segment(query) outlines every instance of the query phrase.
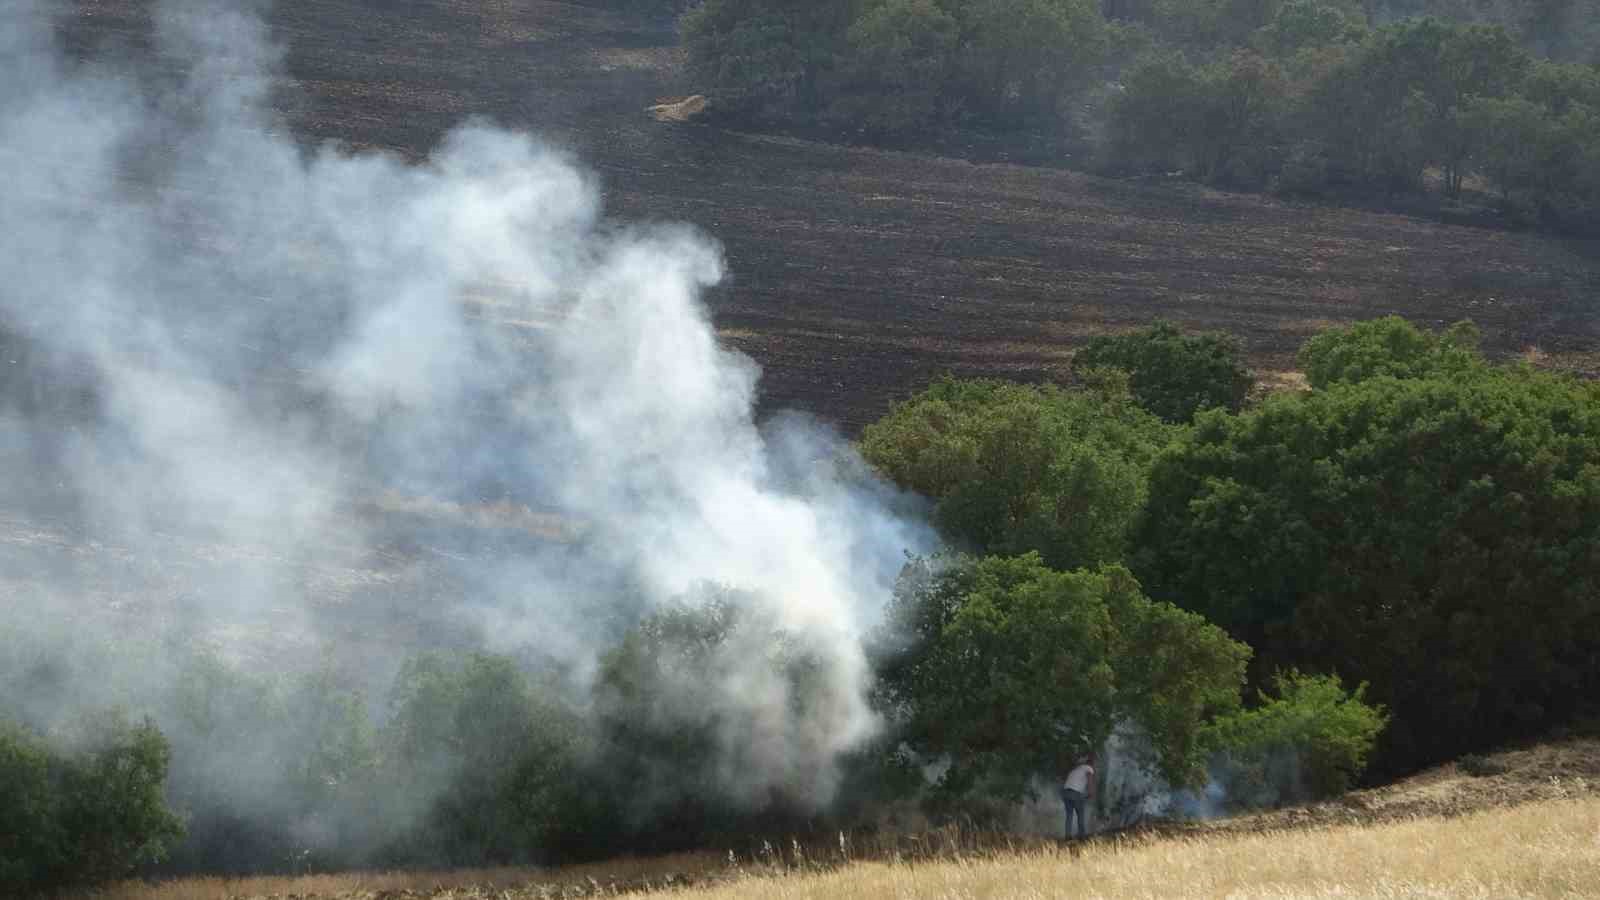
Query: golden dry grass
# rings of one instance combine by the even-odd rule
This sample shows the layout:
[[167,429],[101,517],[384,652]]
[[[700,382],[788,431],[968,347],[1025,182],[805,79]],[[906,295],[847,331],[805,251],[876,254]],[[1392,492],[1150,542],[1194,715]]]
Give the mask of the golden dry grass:
[[698,900],[756,897],[832,900],[859,898],[1166,898],[1445,898],[1600,897],[1600,798],[1588,797],[1544,802],[1446,820],[1426,819],[1361,826],[1344,826],[1288,831],[1153,838],[1087,847],[1080,854],[1055,849],[1013,856],[915,865],[867,863],[816,875],[747,878],[680,895]]
[[131,881],[77,895],[73,900],[238,900],[242,898],[275,898],[361,900],[378,897],[491,898],[498,900],[530,900],[534,898],[576,896],[604,896],[681,883],[697,874],[722,871],[725,857],[707,853],[676,855],[561,867],[557,869],[517,868],[466,869],[443,872],[425,871],[366,872],[235,878],[199,877],[152,883]]
[[633,894],[670,895],[688,900],[758,897],[813,900],[900,898],[1219,898],[1254,900],[1303,898],[1600,898],[1600,795],[1580,794],[1454,817],[1257,831],[1200,829],[1182,836],[1147,836],[1095,843],[1078,850],[1050,845],[1013,853],[988,853],[931,862],[863,862],[836,868],[728,867],[724,858],[709,854],[611,863],[554,870],[485,870],[444,873],[359,874],[240,880],[198,879],[155,885],[128,884],[94,894],[95,900],[235,900],[239,898],[283,898],[504,900]]

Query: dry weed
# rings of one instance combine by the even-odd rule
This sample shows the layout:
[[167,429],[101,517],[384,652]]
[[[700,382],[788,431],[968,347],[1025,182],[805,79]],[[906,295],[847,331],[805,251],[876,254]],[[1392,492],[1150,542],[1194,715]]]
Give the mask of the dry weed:
[[1600,797],[1549,801],[1446,820],[1430,819],[1249,834],[1211,834],[1172,838],[1151,837],[1087,847],[1080,851],[1049,849],[996,858],[947,861],[918,865],[871,862],[815,875],[750,878],[682,895],[697,900],[756,897],[850,900],[854,898],[1033,898],[1056,897],[1132,898],[1183,897],[1232,898],[1571,898],[1600,896]]
[[[1103,839],[1076,848],[1025,840],[999,843],[980,835],[945,829],[914,838],[823,846],[769,845],[764,853],[705,854],[623,861],[550,870],[516,869],[333,875],[235,880],[200,878],[155,885],[129,883],[89,895],[95,900],[242,900],[248,898],[359,900],[422,898],[461,900],[512,900],[670,893],[690,900],[753,897],[839,899],[891,897],[1000,898],[1088,897],[1110,899],[1171,897],[1240,898],[1565,898],[1600,897],[1600,801],[1583,778],[1555,779],[1554,799],[1446,818],[1431,817],[1251,831],[1204,828]],[[839,864],[842,859],[877,860]]]

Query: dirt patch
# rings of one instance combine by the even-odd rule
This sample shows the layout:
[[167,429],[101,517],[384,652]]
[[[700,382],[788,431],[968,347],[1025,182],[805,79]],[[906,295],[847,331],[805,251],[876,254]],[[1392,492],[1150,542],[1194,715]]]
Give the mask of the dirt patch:
[[657,121],[667,123],[678,123],[689,122],[704,116],[710,106],[704,95],[693,95],[679,100],[669,101],[649,107],[647,111]]

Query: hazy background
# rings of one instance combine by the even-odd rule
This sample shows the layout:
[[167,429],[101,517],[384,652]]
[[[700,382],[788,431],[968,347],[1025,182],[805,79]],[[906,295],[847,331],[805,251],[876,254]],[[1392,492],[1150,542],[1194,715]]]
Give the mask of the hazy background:
[[298,146],[268,108],[282,59],[251,3],[157,3],[153,51],[136,67],[115,51],[69,60],[54,43],[55,3],[17,2],[0,13],[0,152],[9,182],[0,202],[0,322],[6,333],[0,439],[1,704],[8,714],[47,732],[88,708],[113,704],[156,716],[190,766],[210,772],[209,801],[276,816],[270,796],[295,734],[242,735],[206,762],[171,720],[192,697],[196,660],[255,676],[320,671],[375,705],[407,655],[427,647],[486,648],[560,675],[561,691],[581,706],[599,654],[641,615],[710,584],[726,585],[820,661],[821,701],[797,708],[757,658],[725,660],[715,682],[685,681],[682,708],[760,724],[763,742],[730,747],[725,779],[755,797],[775,779],[822,804],[834,791],[833,760],[874,733],[862,644],[907,553],[932,544],[907,501],[875,480],[827,426],[799,416],[753,421],[757,366],[717,343],[699,294],[725,274],[715,239],[687,228],[610,221],[583,166],[523,134],[465,122],[420,166],[381,154]]

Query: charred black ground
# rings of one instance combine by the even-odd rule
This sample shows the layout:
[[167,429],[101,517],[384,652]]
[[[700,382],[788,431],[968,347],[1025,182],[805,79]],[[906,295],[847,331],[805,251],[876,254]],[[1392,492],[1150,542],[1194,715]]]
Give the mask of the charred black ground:
[[[268,14],[294,84],[282,92],[278,106],[300,139],[424,156],[450,127],[474,115],[536,133],[576,154],[602,181],[608,213],[622,220],[691,222],[725,244],[731,276],[710,298],[722,336],[764,366],[763,409],[801,408],[854,431],[942,372],[1036,380],[1064,377],[1072,350],[1084,337],[1168,317],[1188,327],[1226,330],[1241,339],[1255,367],[1272,373],[1290,368],[1299,342],[1320,327],[1394,312],[1431,327],[1467,318],[1479,323],[1491,355],[1528,354],[1564,368],[1600,372],[1594,297],[1600,285],[1596,247],[1542,236],[1448,225],[1397,215],[1290,203],[1178,184],[1108,180],[1069,171],[880,151],[650,120],[644,107],[695,90],[681,75],[672,22],[619,15],[596,4],[345,0],[279,0]],[[77,55],[138,51],[148,26],[146,3],[91,0],[63,4],[62,32]]]

